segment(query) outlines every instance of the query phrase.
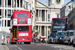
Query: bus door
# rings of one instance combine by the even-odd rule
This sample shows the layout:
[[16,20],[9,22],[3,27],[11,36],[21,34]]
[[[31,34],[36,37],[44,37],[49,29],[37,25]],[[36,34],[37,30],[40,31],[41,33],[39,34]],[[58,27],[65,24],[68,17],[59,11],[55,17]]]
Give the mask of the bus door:
[[17,26],[14,26],[13,29],[13,41],[17,41]]

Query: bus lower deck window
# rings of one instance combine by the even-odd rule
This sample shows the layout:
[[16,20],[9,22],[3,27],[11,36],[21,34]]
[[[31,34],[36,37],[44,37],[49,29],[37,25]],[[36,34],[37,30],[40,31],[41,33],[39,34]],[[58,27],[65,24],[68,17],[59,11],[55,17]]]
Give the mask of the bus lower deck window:
[[27,26],[19,26],[19,30],[17,31],[29,31],[29,27]]

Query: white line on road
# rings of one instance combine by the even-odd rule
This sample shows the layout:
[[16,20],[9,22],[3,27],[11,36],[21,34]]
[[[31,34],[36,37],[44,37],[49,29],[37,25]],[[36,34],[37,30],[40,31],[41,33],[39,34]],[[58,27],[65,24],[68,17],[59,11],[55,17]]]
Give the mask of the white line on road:
[[63,49],[58,49],[61,50]]
[[16,44],[15,47],[17,47]]
[[19,47],[18,48],[19,50],[23,50]]
[[15,45],[15,48],[16,46],[19,50],[23,50],[21,48]]

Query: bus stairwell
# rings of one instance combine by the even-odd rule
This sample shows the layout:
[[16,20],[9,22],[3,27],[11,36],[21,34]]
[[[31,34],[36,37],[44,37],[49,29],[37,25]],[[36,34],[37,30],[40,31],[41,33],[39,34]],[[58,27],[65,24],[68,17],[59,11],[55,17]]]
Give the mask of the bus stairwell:
[[17,27],[14,27],[13,34],[13,39],[15,43],[17,40]]

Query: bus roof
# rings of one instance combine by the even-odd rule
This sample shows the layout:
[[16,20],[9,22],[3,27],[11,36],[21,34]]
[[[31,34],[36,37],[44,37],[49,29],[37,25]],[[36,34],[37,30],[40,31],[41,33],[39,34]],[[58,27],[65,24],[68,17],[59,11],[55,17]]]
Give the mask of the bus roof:
[[[31,18],[31,14],[30,11],[25,10],[21,10],[19,11],[14,11],[13,14],[12,18],[17,18],[17,14],[26,14],[28,15],[26,16]],[[23,16],[23,18],[24,18],[24,17]]]

